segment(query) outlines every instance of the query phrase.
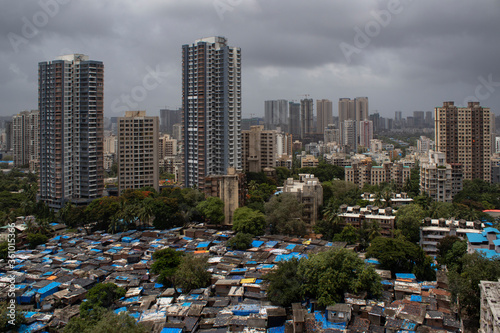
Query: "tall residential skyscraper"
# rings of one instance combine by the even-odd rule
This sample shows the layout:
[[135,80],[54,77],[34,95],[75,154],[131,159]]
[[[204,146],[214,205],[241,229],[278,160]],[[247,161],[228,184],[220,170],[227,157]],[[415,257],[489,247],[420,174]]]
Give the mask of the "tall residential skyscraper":
[[317,100],[316,104],[317,110],[317,132],[320,133],[324,133],[325,128],[329,125],[333,123],[332,102],[332,101],[327,99],[323,99],[321,100]]
[[265,115],[264,119],[265,129],[272,130],[277,129],[277,127],[280,127],[282,131],[288,131],[288,100],[271,100],[265,101]]
[[157,192],[159,189],[159,163],[158,159],[159,155],[158,149],[159,139],[159,120],[157,116],[146,116],[146,111],[125,111],[125,117],[118,118],[118,189],[120,194],[126,189],[137,189],[148,186],[152,186]]
[[289,102],[289,126],[288,130],[291,135],[296,138],[300,137],[301,132],[300,111],[300,103],[293,102]]
[[313,132],[313,126],[314,128],[313,119],[313,99],[302,99],[300,103],[300,113],[301,135],[301,139],[305,139],[303,138],[308,134]]
[[464,180],[481,179],[490,182],[491,178],[491,134],[493,118],[489,108],[480,107],[479,102],[469,102],[467,107],[456,107],[453,102],[444,102],[442,107],[435,108],[435,135],[436,149],[446,154],[446,163],[454,164],[457,163],[462,165]]
[[24,111],[12,117],[12,129],[13,143],[12,141],[14,156],[14,165],[18,167],[28,165],[30,161],[38,160],[39,154],[39,110],[34,110],[30,111]]
[[[350,143],[351,138],[345,138],[344,136],[347,132],[352,133],[352,130],[343,128],[346,124],[346,120],[351,120],[355,121],[355,131],[357,131],[360,122],[369,119],[368,101],[368,97],[358,97],[353,100],[346,98],[340,98],[338,105],[339,123],[341,136],[340,140],[345,146],[348,140]],[[359,130],[356,136],[356,143],[359,142]],[[353,126],[350,122],[348,126]],[[351,150],[353,145],[349,145]]]
[[182,74],[183,131],[184,157],[184,186],[189,187],[196,186],[201,189],[204,187],[204,177],[210,175],[221,175],[226,174],[227,168],[241,169],[242,165],[241,157],[242,153],[241,140],[241,48],[228,46],[226,38],[222,37],[210,37],[197,40],[192,44],[182,46],[183,67]]
[[103,189],[103,99],[104,67],[102,62],[90,60],[88,56],[80,54],[60,56],[57,60],[39,63],[39,91],[40,137],[39,193],[41,200],[45,201],[50,207],[59,208],[66,202],[85,203],[101,196]]
[[177,124],[182,122],[182,109],[180,108],[176,110],[166,109],[160,109],[160,129],[163,133],[172,134],[173,134],[173,124]]
[[370,142],[373,138],[373,122],[370,120],[364,120],[359,122],[359,145],[364,147],[368,149],[370,148]]

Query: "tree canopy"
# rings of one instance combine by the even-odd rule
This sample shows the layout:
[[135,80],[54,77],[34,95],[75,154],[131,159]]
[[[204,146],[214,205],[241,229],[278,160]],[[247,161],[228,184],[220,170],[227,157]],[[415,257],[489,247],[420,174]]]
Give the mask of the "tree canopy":
[[273,196],[269,202],[265,204],[265,207],[267,222],[270,227],[271,233],[289,235],[301,235],[305,234],[305,224],[302,219],[302,211],[303,205],[299,203],[295,195],[288,193],[283,193],[277,196]]
[[224,202],[220,198],[216,197],[209,197],[204,201],[200,202],[196,207],[196,208],[206,221],[208,221],[213,224],[222,224],[224,220]]
[[174,284],[175,286],[175,274],[178,268],[181,263],[183,253],[170,248],[165,249],[158,250],[153,253],[153,263],[151,267],[151,271],[155,274],[159,274],[158,281],[160,283],[168,286]]
[[209,268],[208,257],[204,255],[198,255],[186,254],[181,258],[181,262],[174,273],[176,286],[182,288],[183,292],[188,292],[194,289],[207,287],[210,283],[211,274],[206,270]]
[[435,272],[432,267],[432,259],[417,245],[404,239],[398,238],[394,238],[376,237],[371,243],[366,254],[367,257],[373,257],[378,259],[382,269],[390,270],[394,273],[414,273],[419,280],[431,281],[435,279]]
[[226,245],[230,248],[236,250],[245,250],[249,248],[251,244],[253,239],[252,235],[246,233],[238,232],[238,233],[227,241]]
[[309,258],[293,259],[287,262],[278,263],[278,269],[264,276],[270,283],[268,290],[268,297],[273,303],[286,306],[302,300],[306,297],[315,298],[320,306],[327,306],[343,301],[344,293],[348,292],[355,293],[367,292],[370,297],[380,297],[382,289],[379,276],[371,266],[367,266],[353,251],[345,249],[333,249],[315,254]]
[[92,287],[89,291],[86,296],[87,301],[82,303],[80,306],[80,314],[85,317],[89,315],[93,310],[100,308],[109,308],[115,301],[124,296],[126,292],[125,289],[121,288],[116,285],[112,283],[99,283]]
[[266,218],[264,214],[259,211],[246,207],[240,207],[235,210],[233,217],[233,231],[240,232],[250,234],[254,236],[261,235],[264,233],[266,226]]
[[420,205],[416,204],[411,204],[402,207],[397,210],[396,217],[396,226],[409,241],[414,243],[418,243],[420,239],[420,227],[422,224],[422,220],[427,216],[426,212]]

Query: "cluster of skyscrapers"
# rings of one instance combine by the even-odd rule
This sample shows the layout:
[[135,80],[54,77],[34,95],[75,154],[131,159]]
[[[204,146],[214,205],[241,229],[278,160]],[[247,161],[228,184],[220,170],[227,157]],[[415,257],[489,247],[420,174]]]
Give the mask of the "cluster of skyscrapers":
[[[314,100],[307,95],[298,102],[282,99],[264,101],[264,125],[242,130],[241,74],[241,48],[229,46],[225,37],[209,37],[182,46],[182,108],[160,110],[161,127],[158,117],[147,116],[145,111],[131,110],[116,120],[117,135],[111,140],[103,136],[104,110],[104,64],[81,54],[62,56],[55,60],[39,63],[39,110],[25,111],[13,117],[9,127],[16,166],[28,166],[39,173],[39,197],[53,207],[60,207],[68,201],[85,204],[103,195],[104,183],[104,169],[111,167],[103,153],[113,151],[118,167],[118,182],[119,194],[125,189],[151,186],[158,189],[159,167],[163,163],[175,164],[177,181],[187,187],[205,188],[207,176],[226,175],[229,170],[260,171],[278,166],[291,166],[290,157],[294,143],[322,142],[335,144],[338,150],[347,154],[357,152],[361,146],[365,150],[378,150],[377,140],[373,140],[374,132],[382,123],[378,113],[369,115],[368,97],[340,98],[338,102],[338,117],[333,116],[333,101],[326,99],[316,99],[316,114],[314,114]],[[433,118],[431,112],[415,111],[413,116],[403,120],[398,110],[392,125],[401,127],[410,122],[415,126],[435,126],[435,150],[443,154],[430,157],[426,166],[432,167],[436,161],[452,165],[453,172],[462,167],[464,180],[478,178],[491,181],[491,161],[493,124],[494,118],[489,110],[474,102],[465,107],[456,107],[453,102],[445,102],[443,106],[435,109]],[[373,179],[393,179],[386,169],[373,169]],[[349,176],[355,179],[359,168],[353,167]],[[305,156],[305,165],[314,165],[314,161]],[[177,160],[163,159],[181,152]],[[434,185],[430,180],[427,185],[430,191]]]

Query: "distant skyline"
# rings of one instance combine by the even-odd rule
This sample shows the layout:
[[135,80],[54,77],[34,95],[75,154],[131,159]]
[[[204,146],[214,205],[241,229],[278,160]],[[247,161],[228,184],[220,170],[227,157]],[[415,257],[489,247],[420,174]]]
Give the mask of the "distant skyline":
[[136,2],[118,0],[100,1],[43,0],[39,1],[4,1],[0,15],[1,36],[0,41],[0,116],[9,116],[24,110],[38,109],[38,62],[54,60],[62,54],[80,53],[88,55],[91,60],[103,61],[105,67],[105,117],[121,117],[126,110],[146,110],[149,115],[158,115],[161,108],[175,109],[181,106],[181,47],[197,39],[213,36],[225,36],[230,46],[240,47],[242,54],[242,117],[264,116],[264,101],[278,99],[298,101],[307,95],[314,100],[316,114],[316,99],[330,99],[333,103],[333,115],[337,116],[338,98],[366,96],[370,99],[370,114],[378,111],[381,116],[393,118],[395,111],[401,110],[404,117],[412,115],[413,111],[430,111],[449,100],[463,106],[468,100],[479,101],[482,106],[490,107],[493,113],[500,114],[500,67],[497,62],[500,51],[497,34],[500,29],[500,2],[495,0],[476,2],[463,0],[421,1],[403,0],[399,1],[357,0],[342,2],[283,0],[211,0],[169,1],[161,0]]

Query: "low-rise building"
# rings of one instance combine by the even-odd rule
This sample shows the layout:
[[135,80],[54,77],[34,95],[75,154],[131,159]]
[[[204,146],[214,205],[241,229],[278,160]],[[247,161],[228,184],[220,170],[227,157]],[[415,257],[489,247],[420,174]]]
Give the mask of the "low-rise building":
[[427,193],[433,200],[441,202],[452,202],[454,196],[462,190],[463,176],[461,170],[461,166],[457,164],[453,165],[446,163],[446,155],[443,153],[430,150],[425,158],[421,159],[420,170],[420,193]]
[[319,161],[318,158],[317,158],[312,155],[305,155],[301,156],[301,168],[308,167],[316,167],[319,165]]
[[236,209],[243,206],[245,201],[245,193],[244,188],[245,178],[245,174],[237,171],[233,168],[228,168],[227,175],[215,175],[206,177],[204,189],[205,195],[219,197],[224,203],[224,214],[225,218],[224,225],[233,225],[233,214]]
[[486,281],[481,281],[479,286],[480,286],[481,295],[480,312],[480,328],[479,332],[484,333],[488,332],[495,333],[500,333],[500,279],[498,282]]
[[393,213],[393,209],[390,207],[384,208],[380,208],[376,206],[369,206],[365,207],[341,205],[340,209],[340,213],[337,215],[342,218],[341,226],[344,227],[349,224],[358,229],[365,227],[370,228],[376,222],[380,228],[380,235],[388,237],[393,237],[395,221],[395,217]]
[[372,166],[371,159],[367,159],[364,161],[356,162],[352,162],[350,166],[345,166],[345,180],[354,183],[361,189],[365,184],[376,185],[383,183],[390,183],[392,182],[401,187],[405,184],[406,180],[410,177],[411,171],[410,167],[405,166],[400,163],[387,162],[380,166]]
[[467,241],[467,249],[468,253],[472,253],[476,251],[481,253],[485,255],[486,257],[491,259],[496,258],[500,258],[500,233],[497,228],[487,227],[480,233],[466,233]]
[[302,218],[310,232],[318,219],[318,212],[319,208],[323,203],[323,189],[318,179],[312,174],[299,174],[299,180],[294,180],[293,178],[289,178],[284,182],[283,193],[291,193],[295,195],[300,203],[304,204]]
[[438,256],[438,251],[437,246],[440,240],[447,236],[457,236],[463,239],[467,238],[466,233],[482,234],[483,230],[483,225],[479,221],[453,220],[447,220],[443,218],[439,219],[435,219],[425,218],[423,224],[420,228],[420,245],[427,255],[434,256]]

